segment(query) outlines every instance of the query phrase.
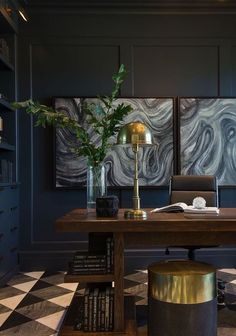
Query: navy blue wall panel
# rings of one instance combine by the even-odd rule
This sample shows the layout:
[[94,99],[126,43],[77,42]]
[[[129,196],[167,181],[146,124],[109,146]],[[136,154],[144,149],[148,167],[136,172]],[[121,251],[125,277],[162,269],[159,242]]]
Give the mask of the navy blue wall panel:
[[[231,96],[236,95],[235,86],[236,81],[235,44],[234,37],[236,32],[235,15],[171,15],[123,14],[109,15],[85,14],[55,11],[53,15],[49,12],[32,12],[30,22],[22,26],[19,41],[19,99],[27,99],[31,97],[42,102],[50,103],[53,96],[93,96],[110,93],[112,86],[111,75],[118,70],[119,63],[124,63],[128,70],[128,76],[121,90],[121,96],[207,96],[218,95]],[[20,170],[21,192],[21,264],[23,268],[34,268],[52,265],[59,268],[64,265],[73,250],[86,248],[87,235],[56,233],[54,220],[73,208],[86,206],[86,197],[85,190],[54,190],[53,185],[53,132],[51,128],[44,129],[34,128],[32,118],[21,111],[20,118]],[[141,202],[143,207],[157,207],[168,203],[168,187],[158,187],[154,189],[141,189]],[[220,189],[220,204],[225,207],[236,206],[236,188]],[[119,195],[122,207],[131,207],[132,189],[122,189],[109,191]],[[128,260],[135,259],[139,251],[131,253]],[[236,254],[233,248],[231,255]]]
[[[201,96],[210,95],[214,96],[218,94],[218,47],[207,45],[198,44],[194,45],[189,45],[183,42],[176,45],[146,45],[136,46],[133,48],[134,68],[134,93],[136,96],[145,95],[167,95],[167,87],[170,95],[189,96],[194,92],[196,96]],[[146,83],[145,87],[142,83]]]

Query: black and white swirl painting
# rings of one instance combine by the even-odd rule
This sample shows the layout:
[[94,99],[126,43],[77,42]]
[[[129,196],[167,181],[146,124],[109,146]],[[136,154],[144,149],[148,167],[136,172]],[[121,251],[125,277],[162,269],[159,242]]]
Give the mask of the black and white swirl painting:
[[232,98],[216,98],[212,99],[206,98],[181,98],[179,106],[180,108],[180,146],[181,174],[188,175],[216,175],[219,185],[236,185],[236,99]]
[[[124,118],[124,124],[135,121],[139,121],[144,123],[151,129],[154,146],[140,146],[139,155],[139,182],[141,186],[149,186],[168,185],[170,176],[173,174],[173,120],[174,102],[172,98],[118,98],[114,104],[118,104],[122,103],[131,105],[133,109],[131,113]],[[61,188],[77,188],[86,185],[87,162],[86,158],[77,156],[70,148],[80,145],[74,134],[65,129],[56,129],[56,187]],[[107,155],[105,161],[107,172],[107,182],[108,186],[132,186],[134,174],[134,155],[131,147],[113,145]],[[97,98],[78,98],[55,98],[55,108],[59,111],[63,112],[75,119],[83,126],[86,127],[92,141],[96,144],[100,144],[100,138],[86,122],[86,116],[82,109],[84,102],[89,103],[98,103]],[[116,144],[116,134],[111,140],[111,144]]]

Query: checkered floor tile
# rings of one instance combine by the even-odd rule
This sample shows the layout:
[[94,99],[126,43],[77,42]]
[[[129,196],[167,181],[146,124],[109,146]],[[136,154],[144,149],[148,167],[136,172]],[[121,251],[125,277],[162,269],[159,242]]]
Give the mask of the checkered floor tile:
[[[37,336],[56,336],[64,317],[67,308],[71,301],[78,284],[74,283],[64,283],[64,272],[37,272],[19,273],[9,281],[6,287],[0,289],[0,335],[9,336],[7,335],[24,336],[32,335]],[[223,306],[218,313],[218,336],[236,336],[236,269],[222,269],[218,271],[218,277],[226,282],[226,306]],[[147,320],[147,270],[140,270],[125,276],[124,282],[125,286],[125,292],[136,295],[138,331],[139,336],[148,334],[146,326]]]

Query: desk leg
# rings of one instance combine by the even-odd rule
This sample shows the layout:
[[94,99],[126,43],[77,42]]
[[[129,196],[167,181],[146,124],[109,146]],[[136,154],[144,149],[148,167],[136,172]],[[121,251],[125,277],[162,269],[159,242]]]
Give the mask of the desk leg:
[[123,233],[114,233],[114,272],[115,286],[114,307],[115,307],[114,312],[114,330],[117,331],[124,331],[124,293],[123,295],[124,287],[124,238]]

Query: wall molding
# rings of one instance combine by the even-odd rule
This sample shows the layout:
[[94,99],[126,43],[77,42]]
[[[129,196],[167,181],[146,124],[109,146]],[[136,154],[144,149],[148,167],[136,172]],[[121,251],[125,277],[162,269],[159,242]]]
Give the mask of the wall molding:
[[79,13],[77,12],[96,14],[149,14],[153,15],[166,14],[219,14],[236,14],[236,3],[232,1],[224,2],[215,1],[199,2],[191,2],[187,0],[181,1],[172,1],[168,0],[150,1],[144,2],[136,0],[120,1],[116,0],[112,1],[104,0],[106,1],[96,1],[92,0],[88,1],[65,1],[63,2],[58,0],[52,1],[43,0],[45,1],[33,0],[27,8],[33,13],[38,12],[51,12],[55,13],[59,12],[68,13]]
[[[34,270],[61,270],[59,271],[67,270],[68,261],[72,260],[73,254],[76,251],[70,250],[59,250],[55,251],[47,250],[39,250],[35,251],[20,251],[20,259],[21,271]],[[165,248],[160,248],[158,249],[139,249],[125,250],[125,264],[127,270],[141,269],[154,262],[166,259],[186,259],[187,255],[187,250],[175,248],[170,248],[170,255],[165,255]],[[218,268],[236,268],[236,248],[231,247],[223,247],[221,248],[203,248],[196,251],[196,260],[206,262],[214,265]]]

